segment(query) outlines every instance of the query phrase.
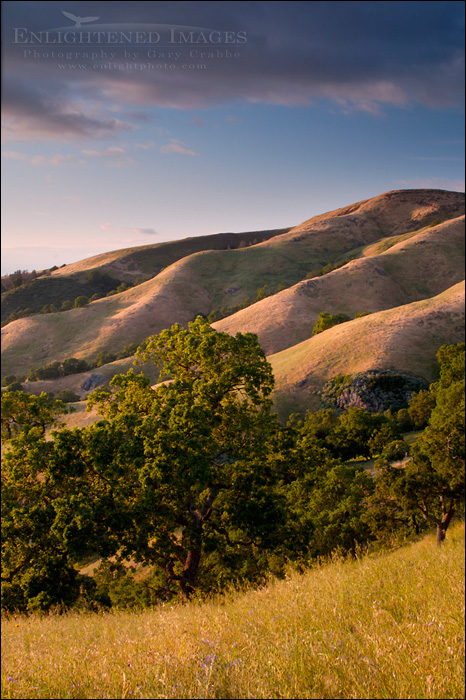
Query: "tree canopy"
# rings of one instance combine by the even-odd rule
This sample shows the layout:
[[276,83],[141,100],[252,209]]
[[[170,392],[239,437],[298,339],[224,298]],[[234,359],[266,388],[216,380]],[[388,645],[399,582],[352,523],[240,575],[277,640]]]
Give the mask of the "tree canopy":
[[[421,517],[427,522],[435,525],[437,530],[437,544],[441,544],[453,516],[464,505],[464,478],[465,464],[464,460],[465,408],[464,366],[465,344],[441,346],[437,354],[440,366],[440,377],[438,382],[431,385],[429,393],[434,406],[431,410],[428,425],[413,447],[413,455],[403,468],[395,467],[386,462],[382,464],[377,478],[375,499],[379,505],[391,503],[395,510],[400,509],[406,516]],[[430,404],[423,396],[424,405]]]
[[[388,525],[418,528],[419,518],[436,525],[440,542],[464,495],[464,347],[441,347],[439,381],[431,386],[428,404],[434,403],[428,425],[404,467],[391,466],[391,457],[407,453],[392,415],[373,415],[354,407],[341,414],[331,408],[281,425],[272,411],[273,372],[254,333],[231,335],[215,331],[200,317],[186,328],[176,325],[150,338],[137,353],[137,363],[154,362],[161,374],[155,388],[143,374],[133,371],[114,377],[108,389],[97,389],[89,398],[87,407],[97,406],[102,419],[85,428],[57,428],[60,413],[67,410],[63,402],[7,390],[2,397],[2,434],[7,442],[2,468],[2,606],[9,610],[42,610],[57,604],[68,606],[87,590],[92,600],[111,602],[110,587],[116,597],[130,602],[138,598],[128,573],[136,565],[150,571],[140,596],[152,602],[178,595],[187,600],[197,592],[216,591],[226,585],[263,582],[271,572],[282,576],[289,562],[300,565],[336,550],[353,553]],[[377,479],[352,459],[380,454]],[[84,559],[101,559],[100,571],[92,578],[79,573]]]

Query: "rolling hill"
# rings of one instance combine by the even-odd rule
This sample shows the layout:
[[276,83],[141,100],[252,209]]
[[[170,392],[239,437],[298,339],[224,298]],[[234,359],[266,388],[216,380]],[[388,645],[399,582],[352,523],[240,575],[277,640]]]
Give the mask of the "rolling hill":
[[166,267],[187,256],[203,250],[226,250],[245,247],[261,242],[284,232],[289,229],[237,233],[224,233],[189,238],[181,240],[113,251],[88,258],[84,260],[55,269],[43,271],[39,277],[28,283],[9,290],[2,295],[2,323],[12,314],[27,309],[34,313],[39,313],[44,306],[53,304],[59,310],[63,302],[68,301],[73,302],[77,296],[82,295],[103,297],[108,292],[118,287],[121,282],[137,283],[155,276]]
[[379,312],[338,325],[276,354],[267,356],[272,365],[276,382],[274,397],[275,406],[280,416],[284,418],[292,411],[302,412],[309,408],[316,410],[320,407],[319,392],[327,380],[341,374],[352,374],[372,369],[391,369],[422,377],[430,382],[436,379],[436,352],[441,345],[464,341],[465,289],[464,280],[437,296]]
[[[215,323],[213,327],[230,333],[254,331],[271,360],[276,376],[276,405],[282,416],[288,410],[301,410],[318,402],[315,393],[329,377],[374,368],[395,368],[430,378],[436,351],[441,343],[461,341],[462,326],[458,284],[464,277],[464,194],[439,190],[399,190],[314,217],[293,228],[244,234],[221,234],[105,254],[53,271],[48,279],[66,280],[98,269],[119,279],[151,274],[151,278],[121,293],[96,300],[84,307],[58,313],[41,314],[15,320],[2,328],[2,374],[21,375],[53,361],[74,357],[91,360],[102,350],[117,352],[130,342],[138,343],[176,322],[185,324],[200,314],[207,316],[212,310],[254,300],[260,287],[274,292],[279,284],[286,288]],[[321,311],[370,314],[312,337],[312,329]],[[42,388],[54,392],[67,387],[84,397],[81,385],[87,374],[28,384],[27,388],[35,392]],[[128,358],[97,369],[107,382],[115,372],[126,371],[132,360]],[[224,246],[231,236],[241,237],[245,244]],[[413,352],[407,339],[414,333],[419,352]],[[322,274],[322,268],[329,265],[338,269]]]
[[362,249],[360,258],[351,261],[342,267],[323,276],[305,280],[273,296],[269,297],[214,324],[215,329],[232,334],[249,331],[257,334],[261,344],[267,354],[275,353],[311,337],[313,328],[320,312],[344,313],[352,317],[361,312],[372,313],[437,295],[452,285],[464,279],[464,216],[411,234],[379,254],[378,250],[388,243],[391,238],[385,238],[380,242]]

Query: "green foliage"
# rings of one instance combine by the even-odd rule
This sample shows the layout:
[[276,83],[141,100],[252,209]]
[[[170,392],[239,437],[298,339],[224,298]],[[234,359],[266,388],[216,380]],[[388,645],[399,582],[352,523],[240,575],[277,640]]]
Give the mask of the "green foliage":
[[16,375],[12,374],[11,375],[7,375],[3,378],[2,383],[3,386],[7,386],[12,383],[16,381],[17,381],[17,379]]
[[237,312],[259,301],[275,294],[287,288],[284,284],[279,283],[276,288],[271,288],[266,284],[257,291],[255,299],[251,299],[250,297],[245,298],[242,302],[232,307],[228,307],[224,306],[220,309],[215,309],[208,314],[207,319],[209,323],[213,323]]
[[392,462],[402,460],[408,457],[410,453],[410,446],[404,439],[398,439],[387,443],[381,452],[380,457],[384,462]]
[[2,296],[2,322],[9,321],[39,313],[50,313],[69,310],[75,307],[73,300],[82,296],[99,298],[105,295],[107,291],[115,287],[120,281],[99,270],[92,270],[87,273],[85,281],[79,273],[68,276],[56,276],[28,277],[33,273],[29,273],[24,282],[20,287],[8,289]]
[[87,371],[92,367],[84,360],[73,358],[67,358],[61,362],[56,361],[44,366],[29,371],[28,381],[33,381],[51,379]]
[[313,271],[307,275],[307,278],[310,278],[318,276],[322,276],[342,267],[352,261],[357,256],[350,256],[339,262],[331,263],[327,264],[321,268]]
[[91,364],[92,367],[99,367],[108,363],[115,361],[117,358],[116,354],[110,352],[105,350],[101,350],[97,355],[94,360]]
[[330,452],[334,457],[345,461],[361,457],[368,459],[381,453],[386,446],[394,440],[401,438],[401,434],[397,425],[390,417],[380,414],[372,414],[362,409],[355,407],[351,407],[346,411],[340,414],[334,409],[326,409],[313,413],[307,413],[301,428],[302,433],[307,436],[307,439],[318,444]]
[[[41,553],[59,552],[64,574],[59,589],[63,602],[75,599],[76,579],[68,578],[71,564],[84,552],[95,552],[105,561],[102,571],[92,583],[79,579],[92,600],[118,605],[134,605],[140,593],[145,601],[171,597],[177,588],[185,599],[197,592],[219,590],[233,583],[264,583],[270,571],[283,576],[287,561],[328,554],[332,548],[352,549],[367,536],[368,529],[361,519],[361,509],[372,482],[362,470],[339,464],[327,448],[319,446],[294,423],[283,429],[271,412],[272,370],[253,334],[230,335],[213,331],[200,317],[185,330],[179,324],[149,339],[138,352],[138,361],[156,363],[165,382],[152,389],[147,378],[133,372],[113,378],[110,390],[97,390],[90,397],[88,407],[97,405],[105,419],[81,430],[59,430],[47,443],[42,439],[46,417],[43,406],[41,432],[26,432],[12,443],[7,462],[10,484],[6,513],[16,512],[29,479],[31,499],[41,498],[34,513],[40,514],[43,531],[35,521],[23,529],[28,540],[20,538],[23,511],[9,528],[7,549],[12,546],[11,532],[22,541],[20,559],[6,558],[8,584],[14,588],[17,608],[53,605],[49,582],[52,572],[44,569],[44,598],[29,604],[26,580],[42,567],[42,559],[28,546],[32,525],[36,539],[41,532]],[[109,579],[107,558],[112,557],[116,566],[130,559],[152,567],[146,589],[120,568],[117,577]],[[6,605],[13,605],[11,590]],[[335,424],[334,416],[328,414],[328,422]]]
[[[78,595],[76,580],[77,573],[61,540],[53,530],[56,515],[55,506],[60,497],[44,474],[44,465],[53,447],[43,437],[44,424],[52,419],[45,403],[41,401],[41,416],[32,415],[32,409],[40,408],[37,403],[28,407],[29,415],[20,426],[14,423],[20,434],[11,443],[2,464],[2,608],[9,610],[21,610],[30,612],[48,609],[56,603],[70,604]],[[35,427],[37,422],[41,423],[39,430]]]
[[437,529],[437,543],[441,544],[454,514],[462,510],[464,502],[464,403],[464,344],[443,346],[437,354],[440,364],[440,380],[430,386],[430,393],[436,403],[431,413],[428,426],[413,447],[413,458],[401,469],[382,464],[376,479],[376,492],[372,510],[382,512],[388,508],[400,518],[409,519],[423,518],[427,523],[435,524]]
[[76,308],[80,308],[86,306],[89,302],[89,298],[84,295],[80,295],[74,299],[74,307]]
[[415,430],[420,430],[424,428],[428,425],[432,412],[435,406],[435,395],[429,390],[422,390],[413,395],[409,403],[408,413],[411,423]]
[[87,371],[89,367],[88,363],[84,360],[71,357],[73,358],[68,358],[62,361],[61,366],[61,371],[64,377],[70,375]]
[[398,426],[399,430],[403,433],[412,431],[414,428],[414,424],[407,408],[402,408],[397,411],[396,415],[396,419]]
[[[272,370],[254,335],[217,333],[200,317],[186,329],[179,325],[150,338],[136,353],[137,363],[153,362],[160,370],[160,382],[153,390],[148,379],[132,370],[113,379],[110,389],[99,389],[89,396],[88,409],[97,406],[103,419],[82,430],[61,428],[45,440],[45,431],[65,408],[61,401],[6,391],[2,398],[2,432],[9,442],[3,472],[4,545],[2,606],[9,610],[44,610],[58,604],[67,607],[79,599],[84,606],[136,607],[170,599],[176,593],[186,600],[197,594],[223,590],[226,586],[264,583],[270,573],[283,577],[290,562],[297,566],[335,551],[358,553],[359,547],[391,530],[421,531],[422,518],[439,521],[439,503],[444,499],[449,516],[441,521],[445,532],[465,484],[459,468],[462,435],[460,381],[460,353],[442,347],[440,381],[430,388],[436,399],[429,425],[404,469],[390,464],[405,457],[410,448],[401,438],[398,418],[351,407],[341,414],[330,408],[307,416],[303,422],[293,417],[284,428],[271,413]],[[79,561],[90,554],[101,559],[101,566],[92,578],[77,575]],[[341,461],[379,455],[377,479],[355,462]],[[75,370],[79,361],[71,357],[66,369]],[[133,565],[146,567],[143,575],[134,575]],[[345,386],[346,378],[341,376],[335,385]],[[420,498],[427,512],[419,511]]]
[[33,428],[43,435],[47,427],[57,424],[57,418],[60,414],[71,412],[60,400],[50,400],[46,393],[42,392],[39,396],[23,392],[16,392],[4,391],[1,397],[1,430],[2,440],[9,440],[21,434],[28,434]]
[[339,313],[332,315],[327,312],[320,312],[318,319],[314,326],[312,333],[315,335],[320,333],[334,326],[351,320],[350,317],[345,314],[339,312]]
[[80,396],[71,390],[67,389],[63,389],[56,394],[56,399],[64,402],[65,403],[69,403],[76,402],[80,400]]
[[19,382],[12,382],[12,383],[8,385],[7,390],[10,392],[24,391],[22,384]]
[[335,422],[331,412],[326,412],[322,419],[320,428],[315,421],[316,433],[312,434],[308,429],[310,415],[302,425],[297,425],[296,446],[292,461],[294,473],[288,475],[289,484],[285,490],[288,536],[284,541],[290,553],[294,554],[297,559],[305,553],[312,557],[325,556],[336,550],[355,552],[359,543],[366,542],[369,535],[368,527],[362,518],[365,500],[372,491],[372,478],[359,466],[341,464],[332,455],[330,451],[321,445],[326,442],[324,438],[319,445],[315,438],[317,434],[329,436],[335,428]]

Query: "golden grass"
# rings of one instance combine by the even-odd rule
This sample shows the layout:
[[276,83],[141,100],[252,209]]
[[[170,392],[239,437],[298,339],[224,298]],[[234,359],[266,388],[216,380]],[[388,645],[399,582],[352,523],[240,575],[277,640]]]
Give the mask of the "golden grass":
[[287,410],[293,405],[295,411],[316,410],[320,404],[317,394],[327,380],[339,374],[351,374],[372,369],[391,369],[406,372],[433,381],[436,364],[436,353],[441,344],[462,342],[464,335],[464,281],[438,296],[376,313],[341,324],[281,352],[267,356],[273,368],[276,383],[273,397],[279,413],[285,419]]
[[[442,344],[462,342],[464,335],[464,281],[432,299],[427,299],[369,315],[334,327],[282,351],[267,356],[275,375],[274,409],[284,421],[292,412],[304,412],[308,409],[318,410],[320,406],[319,392],[327,380],[339,374],[352,374],[373,369],[392,369],[420,376],[430,381],[435,380],[436,352]],[[91,373],[84,373],[55,380],[27,383],[27,390],[36,393],[44,391],[56,393],[65,387],[85,396],[81,390],[82,381]],[[133,357],[107,364],[92,371],[102,374],[107,382],[117,373],[126,373],[133,364]],[[64,419],[66,423],[75,427],[81,427],[92,422],[90,415],[82,411]],[[154,385],[158,380],[158,369],[149,363],[133,369],[143,372]]]
[[[316,217],[287,232],[248,248],[235,250],[212,250],[186,255],[143,284],[115,296],[98,300],[81,309],[20,319],[9,324],[2,330],[3,373],[19,375],[35,367],[72,356],[89,359],[100,351],[120,349],[128,342],[139,342],[176,322],[184,323],[223,305],[233,306],[247,296],[254,298],[258,288],[268,283],[271,289],[279,284],[292,285],[305,278],[310,270],[336,260],[350,250],[374,243],[384,235],[393,235],[425,226],[436,215],[460,211],[461,194],[427,190],[390,193]],[[456,249],[443,260],[441,251],[451,247],[452,232],[448,232],[438,249],[422,250],[421,245],[412,255],[407,252],[401,254],[385,279],[375,273],[372,258],[357,261],[358,266],[348,266],[317,280],[316,295],[305,302],[304,282],[278,297],[285,304],[270,306],[263,303],[236,315],[239,323],[228,321],[235,332],[249,330],[257,331],[267,353],[276,352],[309,337],[315,317],[323,310],[354,314],[359,311],[377,311],[438,293],[459,279],[455,269],[463,264],[461,253]],[[53,275],[63,275],[97,266],[124,266],[136,255],[144,262],[141,252],[167,249],[174,245],[181,256],[190,250],[192,241],[188,240],[106,253],[57,270]]]
[[292,572],[285,581],[272,581],[260,591],[228,594],[222,599],[170,608],[164,606],[141,612],[117,612],[109,614],[75,614],[26,618],[18,616],[2,621],[2,697],[9,698],[458,698],[464,697],[464,523],[450,527],[444,547],[439,551],[432,536],[387,554],[343,562],[339,560],[315,567],[302,576]]
[[261,344],[267,354],[279,352],[312,336],[312,330],[320,312],[336,313],[342,312],[352,317],[357,313],[366,312],[373,313],[437,295],[464,278],[464,216],[435,227],[400,237],[395,236],[393,245],[383,253],[377,253],[378,247],[370,246],[361,257],[326,275],[303,281],[214,324],[214,328],[234,334],[247,331],[257,333]]

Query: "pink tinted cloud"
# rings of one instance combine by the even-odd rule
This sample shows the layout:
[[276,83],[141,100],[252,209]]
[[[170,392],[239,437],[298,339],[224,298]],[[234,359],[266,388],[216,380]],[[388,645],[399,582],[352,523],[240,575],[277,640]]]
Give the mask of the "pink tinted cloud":
[[160,151],[164,154],[175,153],[183,155],[194,156],[200,155],[194,151],[187,148],[185,146],[182,142],[174,139],[172,139],[170,143],[165,145],[161,147]]

